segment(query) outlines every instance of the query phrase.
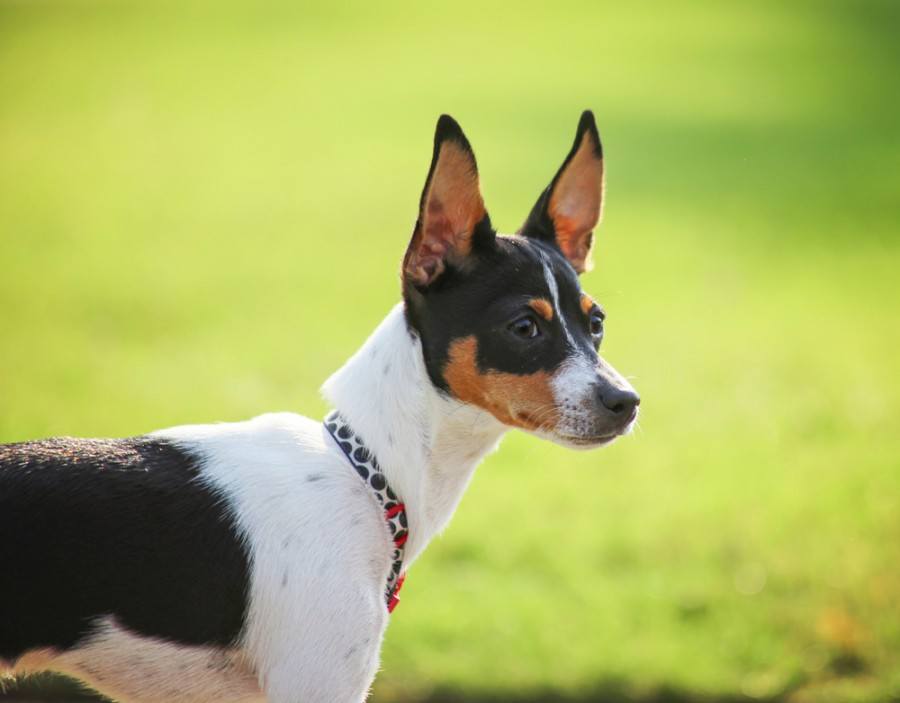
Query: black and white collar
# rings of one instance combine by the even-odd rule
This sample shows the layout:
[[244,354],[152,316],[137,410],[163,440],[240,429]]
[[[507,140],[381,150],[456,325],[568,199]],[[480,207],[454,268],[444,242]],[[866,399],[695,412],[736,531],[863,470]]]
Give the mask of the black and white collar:
[[388,611],[392,612],[399,601],[398,593],[406,576],[402,571],[405,544],[408,538],[408,523],[405,506],[389,486],[377,460],[361,439],[352,429],[336,409],[325,418],[324,425],[346,456],[351,465],[373,493],[379,505],[383,508],[385,517],[394,545],[391,568],[387,580],[385,595]]

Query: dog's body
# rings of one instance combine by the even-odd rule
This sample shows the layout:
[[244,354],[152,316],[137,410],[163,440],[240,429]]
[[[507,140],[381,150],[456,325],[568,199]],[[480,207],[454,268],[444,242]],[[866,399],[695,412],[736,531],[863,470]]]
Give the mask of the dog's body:
[[[22,536],[12,547],[8,576],[33,585],[11,593],[13,608],[5,591],[0,657],[18,661],[17,671],[51,668],[76,676],[118,700],[179,702],[247,700],[258,694],[257,675],[272,701],[361,701],[377,668],[379,646],[388,617],[383,595],[392,546],[377,504],[320,422],[286,413],[261,416],[248,422],[178,427],[129,441],[53,440],[0,449],[4,465],[20,462],[18,476],[1,482],[0,534]],[[419,349],[398,306],[348,364],[327,385],[329,397],[355,427],[368,427],[367,440],[408,509],[410,531],[406,567],[450,517],[478,460],[498,441],[504,427],[487,413],[441,396],[427,380]],[[76,603],[72,591],[89,592],[99,605]],[[96,621],[105,603],[115,604],[114,614]],[[115,473],[134,474],[133,489]],[[426,457],[423,437],[434,437]],[[371,402],[389,390],[383,405]],[[48,523],[48,505],[59,524]]]
[[[280,703],[347,703],[363,701],[377,669],[380,644],[389,617],[384,594],[396,547],[379,504],[322,423],[291,414],[273,414],[240,423],[178,427],[127,440],[55,440],[0,446],[0,530],[4,567],[0,582],[0,668],[11,674],[51,669],[75,676],[117,700],[136,703],[264,700]],[[579,288],[576,273],[589,265],[590,236],[599,216],[603,163],[592,117],[586,112],[568,158],[517,237],[496,235],[481,201],[473,155],[459,127],[446,116],[439,122],[433,159],[414,236],[404,261],[404,298],[351,360],[324,385],[325,395],[375,455],[391,488],[404,501],[409,525],[402,566],[406,569],[450,518],[477,464],[511,426],[572,446],[598,446],[629,430],[639,402],[631,387],[595,354],[602,334],[602,312]]]

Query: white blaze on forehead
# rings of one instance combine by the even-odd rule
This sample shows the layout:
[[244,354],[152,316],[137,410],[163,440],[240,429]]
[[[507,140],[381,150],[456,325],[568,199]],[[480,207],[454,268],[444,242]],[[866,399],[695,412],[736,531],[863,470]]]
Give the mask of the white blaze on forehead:
[[557,317],[559,320],[566,338],[573,350],[576,347],[575,342],[569,330],[560,306],[558,286],[549,263],[545,255],[542,252],[540,255],[545,279],[547,283],[551,297],[552,304]]
[[568,344],[569,353],[566,359],[555,373],[552,382],[553,392],[560,415],[558,431],[578,433],[588,419],[590,405],[589,401],[597,375],[595,363],[575,342],[562,311],[560,303],[558,286],[549,261],[545,255],[541,253],[541,260],[545,279],[550,293],[552,305],[561,325]]

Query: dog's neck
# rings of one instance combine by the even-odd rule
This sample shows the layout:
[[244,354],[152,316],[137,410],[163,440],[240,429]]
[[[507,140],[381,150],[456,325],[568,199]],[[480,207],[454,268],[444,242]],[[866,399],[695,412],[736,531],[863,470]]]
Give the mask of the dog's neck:
[[322,389],[325,396],[363,439],[378,460],[390,485],[406,505],[410,534],[406,547],[405,565],[409,565],[421,552],[433,536],[447,525],[479,461],[498,444],[506,428],[491,415],[477,407],[459,402],[437,391],[426,372],[420,339],[407,327],[402,304],[398,304],[353,357],[327,380]]

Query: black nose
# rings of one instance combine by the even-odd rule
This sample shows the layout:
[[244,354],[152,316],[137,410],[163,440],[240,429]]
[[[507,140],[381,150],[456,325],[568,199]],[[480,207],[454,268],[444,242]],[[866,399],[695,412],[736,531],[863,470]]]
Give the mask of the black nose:
[[604,407],[614,414],[618,416],[626,417],[632,415],[637,407],[640,403],[640,398],[634,390],[619,388],[611,385],[607,385],[599,389],[600,399]]

